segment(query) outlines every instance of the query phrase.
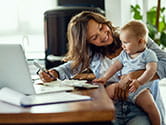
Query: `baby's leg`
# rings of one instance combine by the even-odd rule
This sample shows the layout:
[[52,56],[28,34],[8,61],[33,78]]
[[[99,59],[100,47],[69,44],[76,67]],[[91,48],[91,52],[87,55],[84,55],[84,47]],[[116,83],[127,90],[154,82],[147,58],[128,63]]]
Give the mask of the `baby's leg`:
[[115,85],[116,84],[118,83],[114,83],[106,87],[106,90],[110,98],[113,99],[114,95]]
[[157,106],[149,90],[147,89],[145,90],[139,94],[135,101],[137,105],[141,107],[148,115],[152,125],[160,125],[160,114],[158,110]]

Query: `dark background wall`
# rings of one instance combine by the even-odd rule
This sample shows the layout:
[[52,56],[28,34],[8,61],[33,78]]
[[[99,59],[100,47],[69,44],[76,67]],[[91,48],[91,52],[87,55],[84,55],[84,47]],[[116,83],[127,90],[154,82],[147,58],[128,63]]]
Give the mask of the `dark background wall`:
[[105,0],[58,0],[57,3],[58,6],[79,6],[94,7],[98,7],[102,9],[103,10],[105,10],[104,1]]

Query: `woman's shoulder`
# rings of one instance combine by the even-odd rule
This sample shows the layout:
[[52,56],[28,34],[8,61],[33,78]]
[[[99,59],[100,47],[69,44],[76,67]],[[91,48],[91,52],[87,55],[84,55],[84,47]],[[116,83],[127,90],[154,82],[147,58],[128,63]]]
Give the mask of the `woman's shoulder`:
[[147,48],[153,50],[156,54],[160,61],[161,58],[162,59],[166,60],[166,52],[159,47],[149,36],[147,44]]
[[152,50],[155,49],[160,49],[160,47],[153,41],[155,40],[153,40],[149,37],[148,36],[147,47],[148,48]]
[[155,53],[152,49],[146,48],[143,52],[143,53],[148,54]]

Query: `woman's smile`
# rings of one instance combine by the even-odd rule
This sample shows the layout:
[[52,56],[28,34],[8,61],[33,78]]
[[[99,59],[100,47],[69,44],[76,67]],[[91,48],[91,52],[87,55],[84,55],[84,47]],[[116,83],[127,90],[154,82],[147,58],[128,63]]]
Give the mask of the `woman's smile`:
[[88,22],[87,29],[87,41],[92,44],[98,46],[106,46],[112,44],[113,40],[111,31],[109,27],[105,24],[101,24],[96,22],[97,21],[91,20]]

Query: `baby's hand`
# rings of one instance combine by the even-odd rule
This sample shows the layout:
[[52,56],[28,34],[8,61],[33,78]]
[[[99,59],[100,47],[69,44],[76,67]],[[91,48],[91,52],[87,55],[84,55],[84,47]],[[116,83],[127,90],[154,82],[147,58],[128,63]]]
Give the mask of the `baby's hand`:
[[129,87],[129,92],[134,92],[138,89],[141,84],[140,83],[137,79],[136,79],[132,80],[132,81],[129,86],[130,88]]
[[95,79],[91,82],[97,83],[101,83],[105,84],[107,80],[103,77],[101,78]]

